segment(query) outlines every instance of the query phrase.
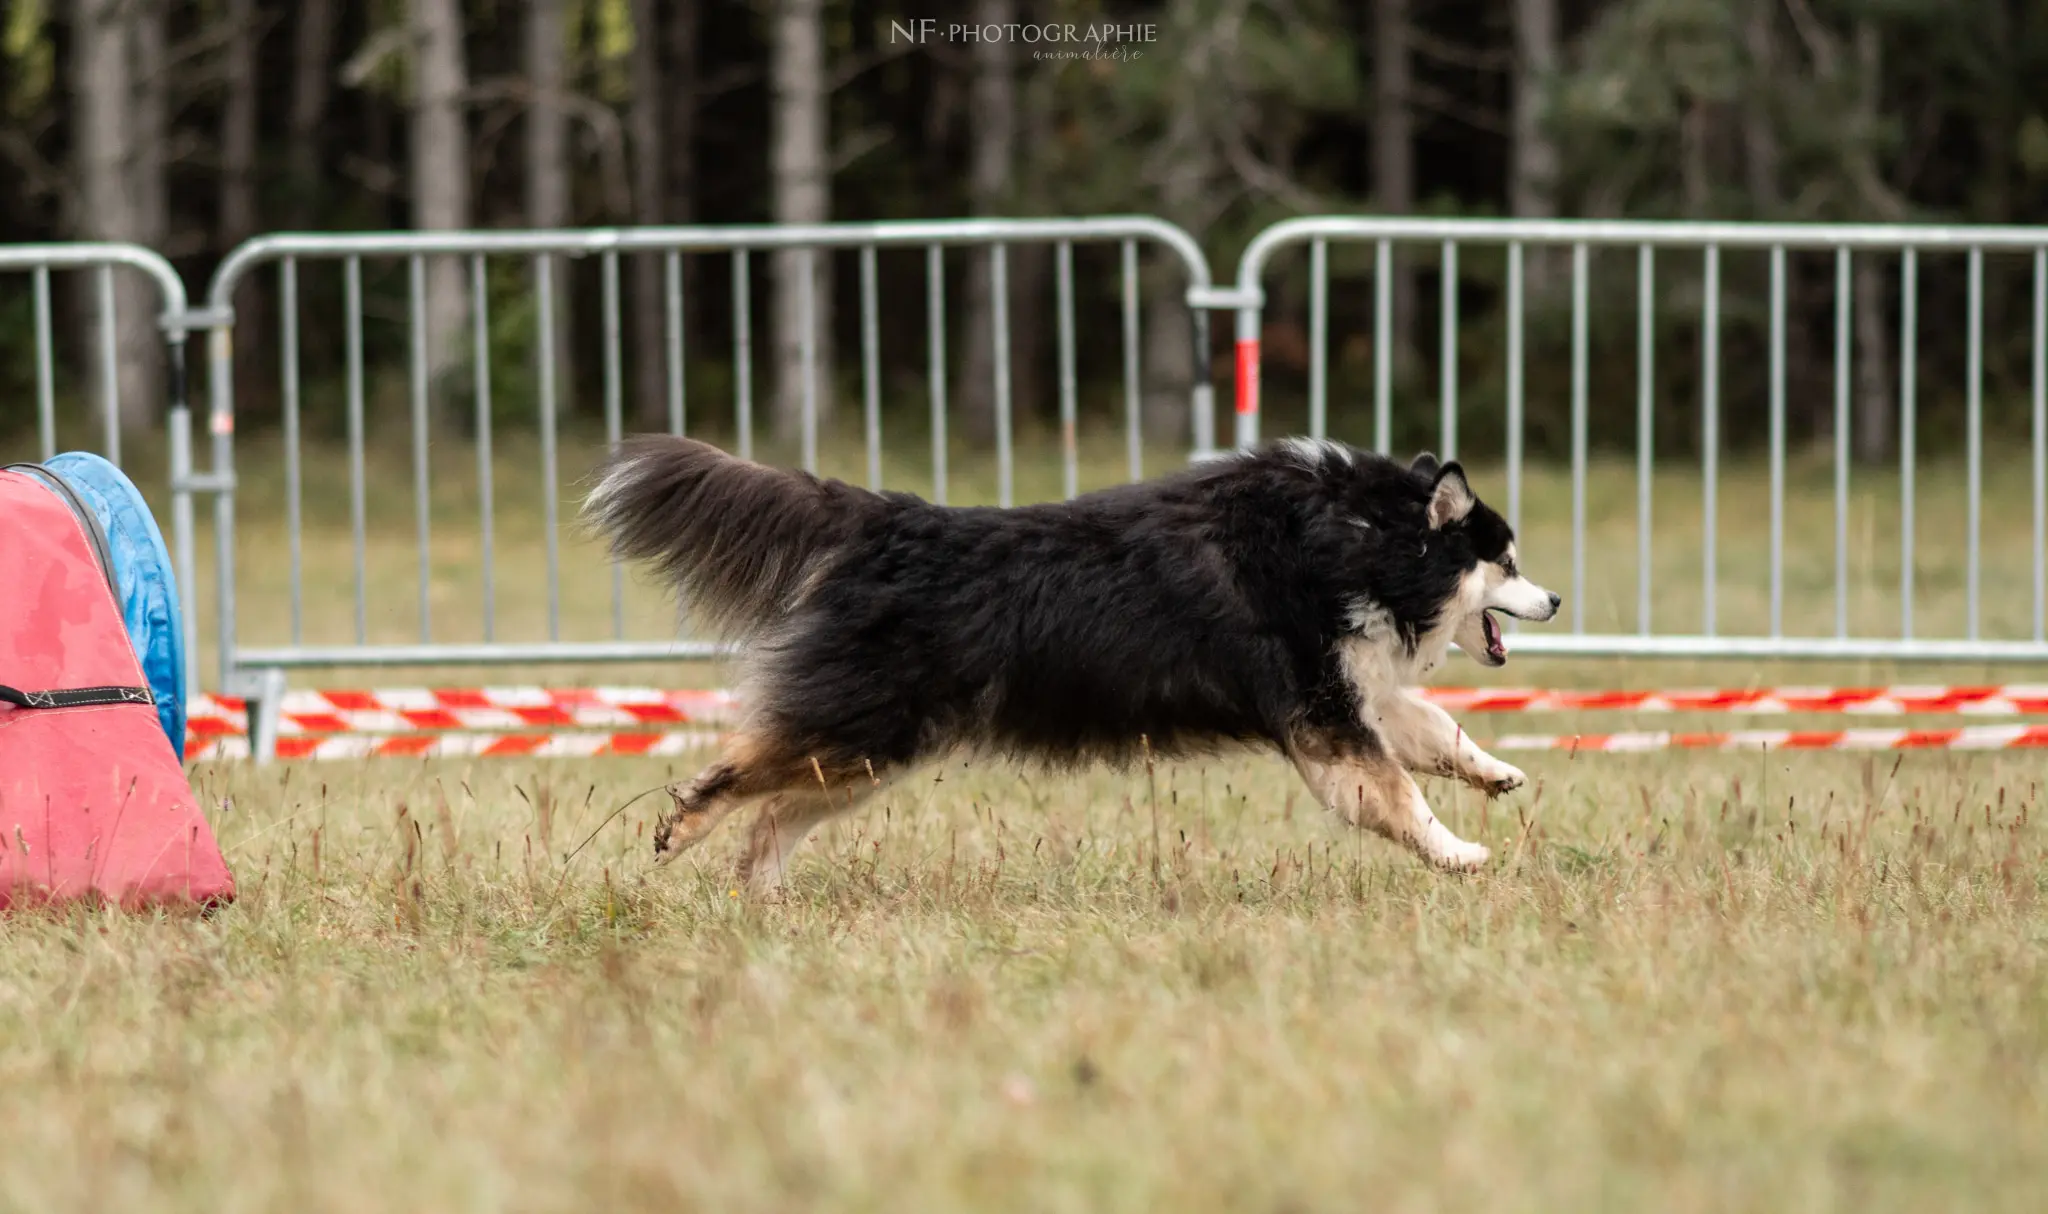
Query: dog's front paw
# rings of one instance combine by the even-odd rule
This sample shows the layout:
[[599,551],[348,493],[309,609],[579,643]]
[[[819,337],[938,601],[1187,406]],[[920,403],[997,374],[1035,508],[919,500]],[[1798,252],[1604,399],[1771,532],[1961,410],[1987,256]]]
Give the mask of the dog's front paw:
[[1483,844],[1461,842],[1431,857],[1437,865],[1448,872],[1461,873],[1472,873],[1482,869],[1490,858],[1490,849]]
[[1526,776],[1522,771],[1508,764],[1497,762],[1483,772],[1475,785],[1490,797],[1496,797],[1515,791],[1526,784]]
[[671,785],[666,790],[672,800],[672,809],[656,818],[653,834],[653,847],[657,864],[665,864],[674,858],[678,851],[674,844],[674,832],[684,814],[682,793],[677,786]]

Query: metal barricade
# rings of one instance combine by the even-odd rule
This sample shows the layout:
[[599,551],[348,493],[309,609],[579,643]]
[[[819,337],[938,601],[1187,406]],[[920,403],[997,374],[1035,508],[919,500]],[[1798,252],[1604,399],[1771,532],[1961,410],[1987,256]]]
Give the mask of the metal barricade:
[[[1247,446],[1260,438],[1261,342],[1268,260],[1285,247],[1309,246],[1307,430],[1320,438],[1327,424],[1329,383],[1329,255],[1332,244],[1364,242],[1373,248],[1373,445],[1386,452],[1392,428],[1393,256],[1434,245],[1440,290],[1437,374],[1440,452],[1456,457],[1462,401],[1459,384],[1461,252],[1477,246],[1499,248],[1505,255],[1505,465],[1507,514],[1519,526],[1524,483],[1526,264],[1540,250],[1558,266],[1569,256],[1571,565],[1566,627],[1521,631],[1515,647],[1531,653],[1656,657],[1999,661],[2048,659],[2048,250],[2048,229],[2009,227],[1801,225],[1661,222],[1413,219],[1328,216],[1283,221],[1261,232],[1242,254],[1235,288],[1209,291],[1205,303],[1237,311],[1236,441]],[[1589,258],[1604,249],[1633,250],[1636,307],[1635,630],[1588,630]],[[1915,545],[1920,263],[1938,254],[1960,260],[1965,273],[1964,468],[1966,507],[1960,624],[1935,637],[1915,633],[1915,570],[1928,553]],[[1802,634],[1786,628],[1787,257],[1833,253],[1834,305],[1832,623]],[[1767,258],[1768,602],[1756,635],[1725,634],[1716,607],[1722,557],[1716,521],[1720,513],[1724,254]],[[1898,521],[1897,635],[1852,634],[1850,602],[1852,267],[1859,258],[1879,258],[1899,275],[1896,374]],[[2031,369],[2026,477],[2031,481],[2031,610],[2011,636],[1988,638],[1980,630],[1983,573],[1985,277],[1986,258],[2017,260],[2032,278],[2028,337]],[[1653,487],[1658,252],[1687,250],[1699,259],[1699,471],[1702,483],[1698,630],[1662,632],[1653,626]],[[1811,619],[1817,604],[1796,604]]]
[[[861,407],[870,483],[879,480],[881,463],[877,250],[924,250],[933,474],[942,500],[947,478],[945,250],[966,246],[983,250],[991,295],[996,463],[1001,502],[1011,501],[1013,461],[1006,276],[1011,245],[1050,245],[1055,257],[1059,401],[1064,491],[1077,488],[1074,246],[1107,243],[1119,251],[1122,378],[1130,476],[1140,473],[1139,253],[1142,246],[1156,250],[1185,277],[1195,373],[1189,403],[1196,454],[1213,448],[1213,392],[1207,381],[1208,316],[1196,302],[1212,289],[1207,264],[1196,242],[1178,227],[1148,216],[1109,217],[545,231],[269,235],[246,242],[222,263],[209,285],[211,426],[218,468],[232,467],[235,404],[230,307],[238,286],[260,267],[276,267],[281,326],[285,549],[290,600],[290,643],[258,644],[245,635],[236,608],[236,504],[232,484],[223,483],[218,505],[219,657],[222,688],[250,699],[253,750],[267,758],[287,671],[311,668],[646,662],[715,657],[716,646],[674,636],[634,640],[627,635],[621,571],[612,570],[610,639],[563,640],[555,335],[556,265],[563,258],[600,260],[604,428],[611,443],[622,435],[620,257],[652,254],[663,259],[663,322],[669,430],[682,433],[685,414],[683,256],[712,254],[730,257],[734,416],[742,455],[752,450],[754,404],[750,255],[796,251],[807,260],[798,278],[804,319],[802,464],[817,469],[817,339],[810,258],[848,249],[859,257]],[[345,643],[308,643],[301,620],[305,592],[302,505],[299,267],[311,261],[340,262],[343,280],[354,639]],[[500,504],[493,466],[493,412],[486,260],[520,258],[530,265],[537,348],[536,397],[547,608],[546,638],[500,639],[495,610],[493,510]],[[416,643],[374,643],[366,625],[366,403],[362,273],[369,259],[399,259],[408,268],[408,404],[418,592]],[[436,640],[430,598],[432,575],[425,266],[430,259],[461,259],[468,269],[467,297],[483,609],[480,641]]]
[[166,420],[168,444],[171,548],[185,610],[183,623],[189,686],[198,687],[198,612],[192,596],[196,581],[193,495],[223,485],[223,464],[207,475],[193,469],[185,355],[186,331],[205,320],[189,312],[184,284],[167,260],[147,247],[122,242],[80,242],[0,246],[0,274],[27,273],[30,277],[35,372],[36,460],[47,459],[58,452],[58,365],[52,301],[52,276],[60,272],[91,273],[92,311],[98,329],[93,354],[100,383],[98,410],[98,452],[118,466],[123,462],[119,365],[116,272],[138,273],[154,287],[160,304],[155,319],[166,346]]

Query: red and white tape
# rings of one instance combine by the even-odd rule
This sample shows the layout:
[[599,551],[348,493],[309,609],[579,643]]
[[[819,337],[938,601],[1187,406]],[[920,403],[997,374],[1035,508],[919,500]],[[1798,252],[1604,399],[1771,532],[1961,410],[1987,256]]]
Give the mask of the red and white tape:
[[[533,687],[473,689],[398,688],[366,691],[287,691],[280,712],[279,737],[321,734],[390,734],[429,731],[519,731],[539,728],[617,730],[656,726],[721,726],[733,720],[735,700],[731,692],[642,688],[549,689]],[[188,710],[188,735],[199,740],[237,736],[247,733],[247,717],[243,700],[207,694],[196,696]]]
[[1996,716],[2048,715],[2048,685],[2017,685],[1970,687],[1904,685],[1874,688],[1787,687],[1758,689],[1627,691],[1557,691],[1530,689],[1428,688],[1427,698],[1449,710],[1464,712],[1545,712],[1624,711],[1646,713],[1837,714],[1872,715],[1946,714]]
[[[709,746],[737,718],[737,700],[731,691],[614,687],[560,689],[524,687],[291,691],[280,707],[278,754],[280,758],[461,757],[591,757],[603,755],[679,754]],[[1577,712],[2015,716],[2048,715],[2048,684],[1970,687],[1905,685],[1876,688],[1774,688],[1743,690],[1557,691],[1530,689],[1430,688],[1424,696],[1449,710],[1464,713]],[[1795,749],[1801,750],[2008,749],[2048,747],[2048,725],[1989,727],[1813,731],[1655,732],[1564,735],[1508,735],[1492,743],[1494,750],[1603,751]],[[188,709],[188,758],[227,759],[248,756],[247,713],[240,699],[203,694]]]
[[[1641,753],[1677,749],[1721,752],[1787,750],[1880,751],[1937,750],[1978,751],[2048,749],[2048,725],[2005,725],[1933,729],[1865,729],[1830,731],[1759,730],[1712,733],[1645,732],[1577,735],[1507,735],[1494,740],[1489,749],[1502,752]],[[278,739],[278,758],[301,760],[358,760],[372,758],[583,758],[613,756],[680,756],[715,746],[720,735],[707,729],[648,733],[561,733],[535,734],[421,733],[390,735],[304,735]],[[249,742],[243,737],[216,737],[196,743],[186,754],[189,762],[248,758]]]
[[1489,748],[1496,751],[1651,752],[1673,749],[1716,751],[1779,750],[1890,751],[1941,749],[1982,751],[1991,750],[2048,749],[2048,725],[2001,725],[1934,729],[1860,729],[1829,731],[1763,730],[1710,733],[1645,732],[1577,735],[1509,735],[1494,739]]
[[[280,735],[468,730],[501,731],[553,728],[614,730],[650,726],[730,724],[736,711],[732,692],[609,687],[574,689],[508,687],[476,689],[401,688],[363,691],[291,691],[281,707]],[[1430,688],[1423,694],[1448,710],[1471,713],[1623,711],[1641,713],[1683,713],[2024,716],[2048,714],[2048,684],[1965,687],[1909,685],[1877,688],[1785,688],[1636,691],[1561,691],[1530,689]],[[209,738],[246,734],[244,702],[231,697],[199,695],[188,709],[189,728],[194,737]]]
[[[544,734],[444,733],[305,735],[278,738],[277,755],[280,759],[334,760],[378,758],[583,758],[605,756],[675,756],[715,746],[719,735],[710,729],[644,733],[548,733]],[[251,755],[247,737],[212,737],[187,748],[187,761],[246,759]]]

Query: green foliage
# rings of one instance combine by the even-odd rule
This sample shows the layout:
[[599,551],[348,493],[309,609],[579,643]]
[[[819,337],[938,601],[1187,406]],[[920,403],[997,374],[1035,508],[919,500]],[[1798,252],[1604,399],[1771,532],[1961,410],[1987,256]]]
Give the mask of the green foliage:
[[[1158,15],[1156,42],[1131,44],[1137,58],[1031,63],[1026,85],[1053,114],[1054,143],[1029,149],[1032,170],[1054,214],[1136,210],[1161,214],[1194,230],[1211,249],[1227,249],[1288,206],[1276,195],[1283,182],[1296,199],[1318,192],[1335,198],[1334,181],[1317,188],[1298,183],[1291,159],[1309,127],[1320,120],[1356,113],[1364,92],[1354,45],[1328,35],[1337,9],[1325,2],[1183,0]],[[1062,5],[1062,19],[1083,27],[1096,13],[1092,3]],[[1192,184],[1168,184],[1178,174]]]
[[[594,91],[599,98],[610,104],[625,104],[631,100],[632,91],[627,62],[635,43],[636,33],[632,25],[628,0],[591,0],[589,11],[593,37],[589,52],[594,64]],[[571,30],[583,24],[572,17]]]
[[2032,178],[2048,181],[2048,115],[2029,114],[2022,124],[2015,141],[2015,157],[2023,172]]
[[47,0],[16,0],[9,7],[0,43],[8,64],[9,85],[5,98],[7,114],[17,120],[33,117],[47,104],[55,79],[55,49],[48,35]]
[[1692,102],[1730,102],[1739,95],[1746,80],[1734,13],[1726,0],[1624,0],[1603,10],[1577,44],[1576,69],[1566,74],[1558,86],[1553,118],[1560,129],[1659,137],[1673,131]]

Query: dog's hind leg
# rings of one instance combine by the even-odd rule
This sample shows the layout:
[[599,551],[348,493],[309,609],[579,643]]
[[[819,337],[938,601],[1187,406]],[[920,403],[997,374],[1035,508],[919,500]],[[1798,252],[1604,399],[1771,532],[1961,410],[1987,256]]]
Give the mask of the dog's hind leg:
[[1519,789],[1527,780],[1523,772],[1485,752],[1443,708],[1404,688],[1388,692],[1372,702],[1367,713],[1368,721],[1397,760],[1412,772],[1454,777],[1492,796]]
[[823,823],[853,810],[875,792],[880,781],[864,770],[857,774],[839,773],[843,778],[827,780],[824,786],[793,789],[767,798],[756,812],[737,872],[751,895],[765,898],[777,894],[783,886],[790,857],[806,836]]
[[657,863],[665,864],[703,840],[735,809],[749,798],[744,772],[729,760],[721,759],[703,770],[686,786],[669,786],[672,808],[657,820],[654,841]]
[[657,863],[665,863],[704,840],[734,810],[749,800],[796,786],[805,766],[762,738],[742,733],[731,738],[719,759],[701,771],[688,785],[669,787],[673,807],[657,821],[654,841]]
[[1374,832],[1405,845],[1432,864],[1453,871],[1474,871],[1491,856],[1487,847],[1460,839],[1434,815],[1411,774],[1374,738],[1333,738],[1328,736],[1299,739],[1290,749],[1290,757],[1319,802],[1351,825]]

